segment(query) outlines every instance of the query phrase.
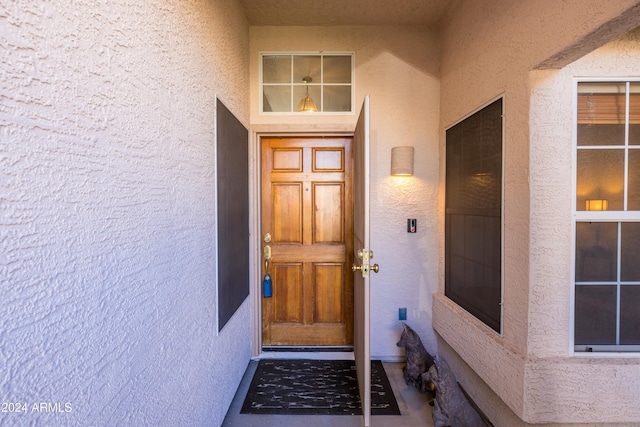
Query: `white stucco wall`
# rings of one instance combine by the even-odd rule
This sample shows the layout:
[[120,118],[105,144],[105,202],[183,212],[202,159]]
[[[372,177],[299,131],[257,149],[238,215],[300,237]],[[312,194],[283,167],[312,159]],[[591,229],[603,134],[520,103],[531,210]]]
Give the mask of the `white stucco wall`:
[[[434,300],[434,326],[446,343],[441,346],[460,373],[461,381],[496,425],[512,426],[517,423],[632,423],[640,420],[640,414],[633,398],[638,392],[638,358],[594,360],[573,358],[569,348],[571,241],[571,134],[574,128],[571,113],[573,75],[605,75],[624,63],[615,73],[622,76],[638,69],[637,58],[629,62],[629,41],[618,59],[589,56],[560,71],[530,71],[549,58],[572,57],[586,45],[603,44],[635,25],[640,25],[638,14],[623,14],[637,1],[545,1],[527,2],[482,0],[460,4],[444,30],[442,47],[441,128],[441,181],[444,177],[444,129],[502,93],[505,99],[504,198],[504,309],[503,334],[497,335],[438,293]],[[606,24],[623,15],[620,25]],[[607,62],[611,64],[597,69],[594,64]]]
[[[365,95],[371,96],[371,142],[372,146],[371,189],[371,246],[375,254],[374,261],[380,265],[380,272],[371,277],[371,349],[373,357],[388,360],[398,360],[404,357],[404,350],[396,347],[402,327],[398,317],[398,308],[406,306],[408,313],[407,323],[416,329],[429,349],[436,352],[436,338],[431,326],[431,297],[437,288],[437,220],[438,166],[439,51],[435,34],[421,27],[251,27],[251,123],[253,132],[281,132],[285,131],[316,132],[353,131]],[[258,114],[259,52],[284,52],[334,51],[355,51],[356,114],[340,115],[269,116]],[[408,144],[415,147],[415,176],[404,179],[389,177],[391,147]],[[406,233],[406,218],[417,218],[417,234]]]
[[[62,1],[0,1],[0,286],[0,395],[2,402],[27,403],[27,414],[0,413],[1,426],[46,425],[84,426],[95,425],[220,425],[250,357],[250,304],[247,300],[221,333],[216,337],[215,144],[215,101],[217,95],[248,127],[248,26],[237,1],[185,1],[125,0],[99,2],[86,0]],[[33,412],[33,403],[47,402],[55,413]]]

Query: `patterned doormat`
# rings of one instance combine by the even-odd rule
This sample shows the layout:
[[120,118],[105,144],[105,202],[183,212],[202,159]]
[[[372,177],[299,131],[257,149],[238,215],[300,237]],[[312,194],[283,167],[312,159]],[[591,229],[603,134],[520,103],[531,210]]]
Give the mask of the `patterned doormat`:
[[[355,362],[342,360],[277,360],[267,359],[259,362],[240,413],[249,414],[329,415],[361,415],[361,410]],[[371,411],[372,415],[401,415],[382,362],[378,361],[371,361],[372,380]]]

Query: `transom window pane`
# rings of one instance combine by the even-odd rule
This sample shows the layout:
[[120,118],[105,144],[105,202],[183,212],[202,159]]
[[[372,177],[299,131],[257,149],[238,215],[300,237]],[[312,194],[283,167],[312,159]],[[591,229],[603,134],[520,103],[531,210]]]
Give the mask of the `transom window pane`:
[[290,111],[291,105],[291,86],[281,86],[263,85],[263,110],[270,112],[285,112]]
[[350,86],[333,86],[325,85],[324,87],[323,108],[327,111],[348,112],[352,110],[350,92],[351,90]]
[[262,70],[261,91],[261,113],[298,113],[302,114],[317,113],[353,113],[353,54],[323,54],[262,54],[261,59]]
[[310,77],[312,83],[318,84],[321,83],[321,57],[317,56],[293,56],[293,82],[297,84],[303,84],[303,79]]
[[[294,101],[298,102],[305,97],[308,90],[308,94],[311,99],[314,100],[316,107],[321,111],[321,87],[318,85],[312,85],[306,86],[295,85],[293,89]],[[297,107],[297,103],[296,105],[293,107]]]
[[263,81],[265,84],[270,83],[291,83],[291,56],[265,56],[263,59]]
[[324,65],[323,69],[324,73],[324,83],[343,83],[348,84],[352,82],[351,63],[351,57],[343,56],[324,56]]

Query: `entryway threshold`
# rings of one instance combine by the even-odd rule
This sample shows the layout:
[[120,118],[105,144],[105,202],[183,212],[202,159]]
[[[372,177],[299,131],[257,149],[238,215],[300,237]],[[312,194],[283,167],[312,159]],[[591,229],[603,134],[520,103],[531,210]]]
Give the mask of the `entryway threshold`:
[[353,348],[349,347],[264,347],[261,353],[252,360],[271,359],[296,359],[319,360],[354,360]]

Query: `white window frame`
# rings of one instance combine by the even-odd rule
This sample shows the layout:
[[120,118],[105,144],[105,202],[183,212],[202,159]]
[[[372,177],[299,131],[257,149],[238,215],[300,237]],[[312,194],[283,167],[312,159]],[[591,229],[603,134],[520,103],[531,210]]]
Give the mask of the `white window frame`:
[[[258,86],[259,114],[266,116],[307,116],[322,115],[326,116],[337,115],[355,115],[355,52],[351,51],[318,51],[274,52],[259,52],[259,84]],[[351,56],[351,83],[347,84],[341,84],[331,83],[326,85],[336,86],[337,85],[351,86],[350,96],[351,96],[351,111],[331,111],[329,112],[321,111],[310,113],[294,111],[286,112],[267,112],[263,111],[264,106],[263,89],[263,58],[266,56],[318,56],[322,57],[327,56]],[[282,85],[292,85],[291,96],[292,98],[291,103],[293,109],[298,104],[299,100],[293,99],[294,94],[293,85],[299,85],[299,82],[283,83]],[[321,90],[321,99],[324,95],[323,90],[325,82],[318,82],[311,85],[319,86]],[[319,107],[321,100],[314,100]]]
[[[628,150],[640,149],[640,145],[630,149],[629,140],[629,106],[630,84],[640,84],[640,78],[609,78],[604,77],[591,78],[583,77],[574,79],[573,90],[573,119],[572,188],[572,214],[571,233],[572,237],[571,262],[570,329],[570,354],[576,356],[599,357],[631,356],[640,357],[640,345],[575,345],[575,313],[576,303],[575,298],[576,284],[576,227],[578,222],[605,222],[618,224],[617,269],[617,279],[615,285],[617,289],[617,303],[616,340],[619,341],[620,327],[620,288],[623,283],[620,278],[621,256],[621,223],[640,222],[640,211],[627,211],[628,171]],[[618,145],[588,146],[579,148],[577,135],[578,125],[578,86],[582,83],[626,83],[625,138],[624,147]],[[624,178],[624,190],[623,211],[586,211],[577,209],[577,159],[579,150],[600,149],[613,149],[625,149]],[[594,283],[594,285],[602,285],[602,283]],[[579,286],[589,286],[584,283]]]

